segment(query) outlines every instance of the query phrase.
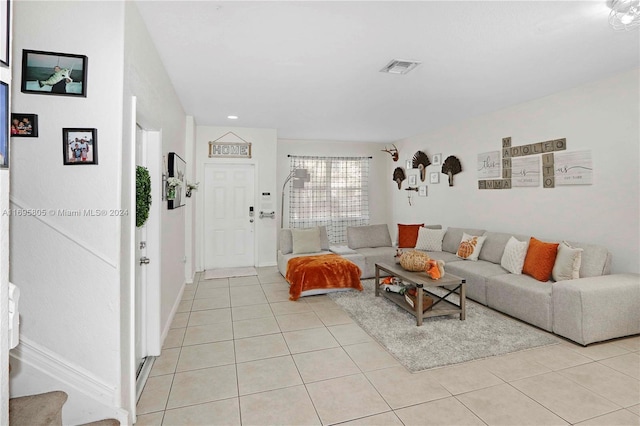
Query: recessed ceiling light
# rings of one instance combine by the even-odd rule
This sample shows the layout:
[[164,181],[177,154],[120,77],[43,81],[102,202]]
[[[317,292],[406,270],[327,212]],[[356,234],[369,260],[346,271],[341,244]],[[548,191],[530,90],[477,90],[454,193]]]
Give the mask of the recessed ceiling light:
[[226,117],[229,119],[234,120],[235,120],[239,118],[239,117],[234,115],[230,115]]
[[385,67],[380,70],[380,72],[396,74],[405,74],[407,73],[422,63],[418,61],[408,60],[394,59],[389,62]]

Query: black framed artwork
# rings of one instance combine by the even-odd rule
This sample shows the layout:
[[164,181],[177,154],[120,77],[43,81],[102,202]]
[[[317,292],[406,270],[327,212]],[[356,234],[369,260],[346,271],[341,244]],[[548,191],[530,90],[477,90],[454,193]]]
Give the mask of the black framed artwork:
[[86,97],[87,85],[87,68],[88,56],[30,50],[23,50],[21,92],[26,93]]
[[64,165],[87,165],[98,164],[97,135],[97,129],[93,128],[63,128],[63,161]]
[[9,95],[9,87],[5,82],[0,82],[0,168],[7,168],[9,165],[9,146],[8,142],[9,138]]
[[[167,191],[168,209],[174,209],[185,205],[184,189],[186,182],[186,163],[180,156],[173,152],[170,152],[168,158],[168,168]],[[176,185],[172,185],[176,178],[180,183]]]
[[38,117],[36,114],[16,113],[11,113],[10,133],[11,137],[38,137]]
[[10,24],[10,0],[0,0],[0,22],[2,25],[0,28],[4,28],[0,34],[0,63],[9,66],[9,54]]

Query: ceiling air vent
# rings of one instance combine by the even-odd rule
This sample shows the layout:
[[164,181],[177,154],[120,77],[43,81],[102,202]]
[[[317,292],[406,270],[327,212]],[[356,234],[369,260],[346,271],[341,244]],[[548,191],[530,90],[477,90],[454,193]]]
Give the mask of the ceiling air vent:
[[379,71],[382,72],[396,74],[406,74],[410,71],[416,67],[421,64],[421,62],[415,61],[394,59],[387,64],[384,68]]

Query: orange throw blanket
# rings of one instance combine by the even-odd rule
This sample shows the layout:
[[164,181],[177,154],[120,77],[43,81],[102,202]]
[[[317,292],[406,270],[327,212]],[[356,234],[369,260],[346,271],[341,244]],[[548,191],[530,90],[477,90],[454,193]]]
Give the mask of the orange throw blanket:
[[325,254],[327,255],[304,256],[290,259],[287,264],[286,280],[290,283],[290,300],[294,301],[298,299],[303,291],[309,290],[322,289],[353,288],[362,291],[363,287],[360,281],[361,271],[357,265],[346,259],[336,254]]

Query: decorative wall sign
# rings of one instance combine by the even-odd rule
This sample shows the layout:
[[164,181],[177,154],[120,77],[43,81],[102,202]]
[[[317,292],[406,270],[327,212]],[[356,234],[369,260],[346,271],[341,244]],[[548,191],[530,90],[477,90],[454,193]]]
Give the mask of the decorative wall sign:
[[592,164],[591,151],[577,151],[575,152],[567,152],[554,154],[554,178],[556,186],[567,185],[589,185],[593,183],[593,168]]
[[477,163],[478,179],[500,178],[500,169],[501,165],[500,158],[500,151],[493,151],[479,154],[478,157]]
[[98,164],[97,137],[97,129],[93,128],[63,128],[63,165],[93,165]]
[[[554,155],[564,159],[564,154],[558,151],[565,151],[567,146],[566,138],[550,140],[526,145],[516,146],[511,145],[511,137],[504,137],[502,141],[502,158],[500,162],[502,170],[501,179],[488,179],[482,180],[480,169],[484,170],[483,158],[490,165],[494,164],[492,158],[487,159],[486,155],[491,153],[485,153],[478,156],[478,168],[479,174],[478,189],[508,189],[512,187],[539,186],[540,174],[542,174],[544,188],[554,188],[557,177],[564,177],[565,185],[574,184],[591,184],[591,165],[589,152],[589,161],[579,156],[570,156],[570,161],[579,165],[574,168],[573,165],[567,166],[563,169],[556,167]],[[540,158],[542,158],[542,173],[540,173]],[[576,171],[578,167],[582,168],[581,172]],[[576,183],[565,183],[571,181]],[[570,180],[567,176],[572,176]],[[541,157],[532,157],[537,155]]]
[[10,133],[12,137],[38,137],[38,116],[35,114],[29,114],[11,113],[11,122]]
[[209,150],[208,157],[211,158],[215,157],[238,158],[251,158],[251,143],[246,141],[234,133],[230,131],[214,141],[209,141]]
[[511,159],[512,166],[511,171],[511,181],[512,187],[536,187],[540,185],[540,157],[519,157]]
[[21,92],[26,93],[34,93],[50,95],[61,95],[81,97],[87,97],[87,56],[71,54],[27,50],[23,50],[22,67],[22,79]]

